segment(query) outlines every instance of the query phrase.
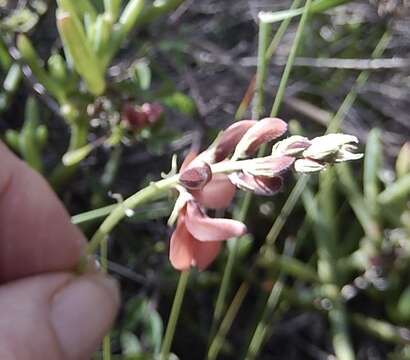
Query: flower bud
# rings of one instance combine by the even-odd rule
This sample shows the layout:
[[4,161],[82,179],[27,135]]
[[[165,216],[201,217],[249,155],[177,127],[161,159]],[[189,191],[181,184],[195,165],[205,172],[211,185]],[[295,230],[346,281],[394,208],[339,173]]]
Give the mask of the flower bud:
[[272,155],[278,156],[281,155],[289,155],[294,156],[301,155],[304,150],[308,148],[311,144],[308,138],[297,135],[295,135],[278,142],[273,146],[272,151]]
[[219,162],[223,160],[230,154],[233,152],[236,146],[243,136],[252,126],[256,124],[256,120],[243,120],[235,123],[231,125],[225,130],[223,132],[221,136],[215,149],[214,156],[214,161]]
[[279,176],[272,177],[260,176],[254,176],[245,172],[236,172],[229,175],[229,179],[234,185],[243,190],[251,191],[257,195],[267,196],[271,196],[275,194],[281,190],[283,185],[283,179]]
[[287,124],[282,120],[278,118],[265,118],[259,121],[246,132],[236,147],[233,157],[235,159],[242,158],[248,156],[253,155],[262,144],[269,142],[282,135],[286,132],[287,128]]
[[201,163],[195,162],[195,165],[184,170],[180,175],[179,181],[186,189],[193,190],[200,190],[211,180],[212,176],[212,172],[210,167],[206,162]]
[[132,130],[138,130],[146,126],[148,121],[148,115],[142,111],[131,103],[127,102],[122,106],[121,113],[121,117],[122,121],[126,126]]
[[294,166],[296,171],[298,172],[305,173],[317,172],[323,170],[325,167],[325,165],[317,161],[310,159],[297,159],[295,162]]
[[141,110],[147,117],[147,119],[149,124],[153,124],[157,122],[159,120],[163,113],[163,107],[158,103],[145,103],[141,106]]
[[276,156],[278,157],[270,156],[258,158],[246,161],[246,166],[242,169],[255,176],[260,176],[273,177],[281,174],[289,168],[293,163],[295,159],[289,156]]
[[357,148],[351,144],[354,143],[358,143],[358,139],[354,136],[345,134],[328,134],[323,136],[317,137],[311,140],[311,146],[306,149],[303,153],[303,157],[316,160],[335,161],[337,162],[361,158],[363,154],[355,154],[351,152]]

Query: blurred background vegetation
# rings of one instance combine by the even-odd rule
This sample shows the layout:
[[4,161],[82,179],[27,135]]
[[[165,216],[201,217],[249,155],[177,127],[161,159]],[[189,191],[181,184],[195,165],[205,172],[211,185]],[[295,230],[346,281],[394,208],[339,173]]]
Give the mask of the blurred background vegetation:
[[[235,246],[228,244],[211,269],[191,274],[172,350],[181,359],[219,358],[224,359],[355,359],[410,359],[410,15],[407,0],[316,0],[304,29],[279,116],[289,122],[290,132],[313,137],[324,133],[329,124],[339,124],[342,131],[357,136],[363,145],[364,161],[338,166],[310,179],[287,177],[285,191],[274,198],[253,197],[246,221],[251,234],[239,240],[227,296],[227,308],[213,321],[215,302],[227,258]],[[114,204],[170,170],[172,153],[182,158],[192,144],[208,145],[217,133],[235,120],[250,118],[254,76],[258,59],[258,12],[276,12],[304,6],[304,1],[230,0],[157,0],[153,1],[85,0],[0,0],[0,136],[16,153],[46,177],[74,216],[73,220],[90,236]],[[123,305],[111,337],[111,351],[115,359],[153,359],[158,355],[178,278],[168,261],[168,241],[170,230],[165,223],[174,203],[172,197],[136,210],[112,233],[108,242],[108,270],[121,281]],[[268,115],[301,17],[287,10],[272,25],[271,57],[266,74],[263,115]],[[257,324],[263,333],[261,344],[252,337]],[[227,212],[235,217],[240,207],[233,205]],[[101,213],[83,213],[101,207]]]

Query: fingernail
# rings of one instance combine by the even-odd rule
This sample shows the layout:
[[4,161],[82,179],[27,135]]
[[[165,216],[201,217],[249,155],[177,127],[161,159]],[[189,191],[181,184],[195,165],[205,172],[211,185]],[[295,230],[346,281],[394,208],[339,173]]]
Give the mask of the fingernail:
[[75,279],[57,293],[55,294],[51,304],[51,321],[63,352],[66,358],[76,360],[90,358],[92,354],[97,348],[102,338],[109,329],[116,315],[120,302],[119,288],[117,283],[114,279],[98,274],[90,274]]

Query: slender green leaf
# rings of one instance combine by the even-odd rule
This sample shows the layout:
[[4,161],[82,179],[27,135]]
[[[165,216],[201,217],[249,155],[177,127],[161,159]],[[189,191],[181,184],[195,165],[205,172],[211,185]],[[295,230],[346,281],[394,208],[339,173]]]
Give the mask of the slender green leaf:
[[379,129],[375,128],[369,132],[367,141],[365,154],[364,165],[364,173],[363,177],[364,193],[366,202],[369,207],[370,212],[376,217],[378,213],[378,205],[377,198],[379,191],[378,173],[381,163],[382,150],[381,145],[380,139],[381,133]]
[[410,195],[410,173],[400,178],[394,183],[390,185],[379,195],[378,200],[382,205],[386,205],[391,204],[397,201],[409,199]]
[[105,80],[101,65],[98,59],[91,49],[91,47],[85,35],[83,27],[76,17],[71,16],[68,12],[57,10],[57,26],[64,45],[65,51],[69,53],[76,71],[82,76],[90,92],[95,95],[99,95],[105,91]]
[[44,69],[41,60],[37,54],[29,39],[25,35],[21,34],[17,38],[17,47],[23,60],[30,68],[34,75],[41,85],[58,99],[61,100],[65,98],[64,89],[60,85],[51,78]]

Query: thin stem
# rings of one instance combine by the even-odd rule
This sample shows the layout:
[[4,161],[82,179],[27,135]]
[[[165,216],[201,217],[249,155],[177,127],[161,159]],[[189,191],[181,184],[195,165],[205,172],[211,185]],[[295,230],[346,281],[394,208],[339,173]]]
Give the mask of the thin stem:
[[230,328],[245,297],[248,292],[249,288],[249,282],[243,282],[237,292],[229,307],[216,335],[209,348],[207,359],[210,360],[215,360],[221,348],[226,335]]
[[[258,120],[263,109],[264,94],[264,83],[266,75],[266,71],[267,61],[266,52],[268,45],[268,41],[270,33],[270,24],[261,22],[259,26],[258,64],[256,79],[256,87],[257,89],[252,112],[254,119]],[[221,319],[223,311],[225,307],[226,298],[238,250],[239,244],[239,239],[234,239],[231,250],[229,253],[227,263],[226,263],[220,288],[217,296],[210,335],[211,340],[213,338],[216,328]],[[249,192],[244,195],[240,213],[237,219],[240,221],[244,221],[248,209],[252,198]]]
[[87,247],[86,252],[87,255],[94,253],[101,241],[107,237],[110,232],[123,218],[127,216],[127,212],[131,209],[131,210],[140,205],[158,198],[165,195],[168,191],[170,189],[177,184],[178,178],[178,174],[151,184],[145,188],[139,191],[127,199],[122,203],[116,206],[116,207],[104,221],[91,239]]
[[[279,279],[275,284],[267,300],[261,320],[259,321],[248,348],[246,359],[255,359],[259,353],[266,336],[268,327],[267,324],[275,309],[283,288],[282,275]],[[307,21],[311,0],[306,0],[302,16],[299,23],[296,33],[279,86],[270,114],[272,117],[277,116],[284,96],[286,87],[302,37]],[[298,185],[293,190],[285,205],[282,210],[281,215],[284,214],[286,217],[278,217],[267,237],[266,241],[269,245],[273,244],[289,213],[296,203],[302,191],[306,184],[307,180],[302,177]]]
[[[72,151],[78,149],[82,147],[87,143],[88,129],[88,124],[85,118],[80,117],[76,121],[70,122],[70,143],[69,147],[67,151]],[[53,171],[51,175],[49,180],[53,187],[57,188],[64,184],[75,172],[79,165],[79,163],[69,166],[65,166],[61,161]]]
[[[364,85],[367,81],[370,75],[370,71],[362,71],[357,78],[354,85],[345,98],[342,104],[335,115],[332,119],[328,126],[326,133],[330,133],[338,131],[340,128],[341,123],[347,113],[352,106],[356,99],[359,91]],[[386,49],[391,37],[390,33],[386,31],[381,38],[372,53],[371,57],[376,58],[380,57]]]
[[300,20],[298,28],[289,54],[285,68],[283,72],[279,86],[275,98],[271,111],[271,117],[277,116],[284,96],[287,84],[294,62],[305,27],[306,24],[311,3],[311,0],[307,0],[305,4],[302,16]]
[[276,219],[266,237],[265,243],[269,246],[273,246],[279,234],[295,206],[301,195],[308,181],[309,177],[305,175],[301,175],[298,179]]
[[183,271],[180,275],[177,288],[174,299],[172,307],[162,346],[161,351],[161,360],[168,360],[173,339],[183,300],[190,273],[189,271]]
[[262,318],[259,322],[256,329],[254,333],[245,358],[247,360],[251,360],[256,359],[258,355],[267,333],[270,315],[272,315],[279,301],[280,296],[282,292],[283,286],[283,276],[281,276],[275,283],[269,295]]
[[264,102],[264,86],[266,75],[266,71],[268,59],[266,53],[268,46],[268,41],[271,31],[271,25],[267,23],[260,22],[259,26],[258,45],[258,61],[256,79],[256,90],[252,112],[252,119],[258,120],[260,117],[263,110]]
[[[266,55],[267,59],[271,59],[278,46],[286,31],[292,19],[293,18],[289,17],[282,21],[271,42],[267,50]],[[294,0],[290,8],[288,9],[292,10],[296,8],[300,5],[301,1],[302,0]]]
[[[273,317],[276,307],[279,302],[282,292],[284,285],[285,275],[282,269],[277,280],[272,288],[266,303],[260,320],[257,325],[252,337],[245,356],[245,360],[252,360],[257,358],[260,352],[262,346],[266,339],[268,333],[270,321]],[[284,251],[285,255],[289,257],[293,256],[296,245],[294,241],[288,239],[285,243],[285,247]]]
[[[292,47],[290,54],[281,79],[278,92],[271,112],[271,116],[276,116],[281,102],[283,98],[284,93],[290,73],[304,28],[311,0],[307,0],[304,12],[300,21],[299,25]],[[229,254],[227,263],[226,264],[220,289],[218,293],[214,314],[212,330],[221,319],[226,300],[226,296],[235,260],[239,240],[235,239],[235,244],[233,244],[233,248]],[[256,93],[259,99],[255,101],[253,113],[257,115],[261,114],[261,107],[263,104],[263,80],[262,76],[265,72],[266,62],[267,58],[266,53],[266,49],[267,42],[265,38],[269,34],[265,28],[266,23],[260,22],[259,42],[263,42],[264,46],[259,45],[258,52],[258,65],[259,81],[256,83],[261,87]],[[252,193],[246,193],[240,209],[240,216],[239,220],[243,221],[246,217],[252,198]],[[259,155],[264,153],[265,147],[260,150]],[[263,61],[259,60],[263,56]],[[213,331],[211,331],[211,336],[213,335]]]
[[[266,52],[266,61],[269,63],[278,46],[284,35],[289,25],[292,18],[290,17],[282,21],[273,38]],[[235,115],[235,120],[239,120],[243,118],[244,114],[245,113],[250,102],[252,100],[256,82],[256,73],[250,81],[247,89],[240,104],[239,105]],[[298,7],[301,1],[302,0],[294,0],[290,8],[290,9],[294,9]]]

